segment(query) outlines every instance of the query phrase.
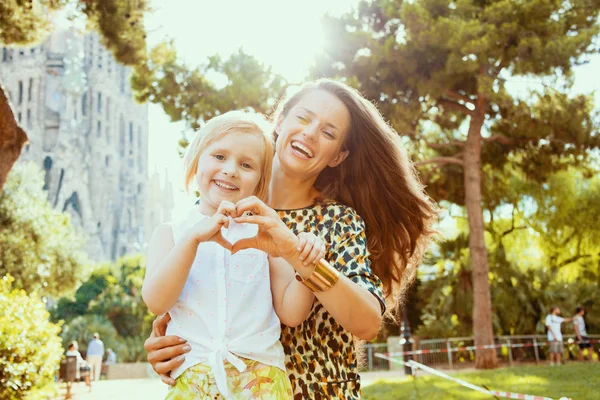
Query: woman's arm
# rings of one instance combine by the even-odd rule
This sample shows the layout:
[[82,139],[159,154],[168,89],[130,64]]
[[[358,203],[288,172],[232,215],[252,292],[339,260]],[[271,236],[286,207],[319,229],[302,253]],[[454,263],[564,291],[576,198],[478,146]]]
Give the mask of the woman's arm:
[[[374,339],[377,335],[382,321],[382,309],[379,301],[374,295],[364,288],[355,283],[341,273],[337,282],[329,290],[314,293],[324,307],[342,327],[354,335],[363,340],[369,341]],[[301,259],[296,256],[291,256],[285,258],[303,278],[308,278],[314,270],[313,266],[308,267],[303,264]]]

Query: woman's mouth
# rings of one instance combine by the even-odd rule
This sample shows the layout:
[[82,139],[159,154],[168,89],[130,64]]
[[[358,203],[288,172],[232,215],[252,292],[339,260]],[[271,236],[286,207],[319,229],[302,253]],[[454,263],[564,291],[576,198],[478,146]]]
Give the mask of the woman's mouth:
[[297,154],[303,157],[303,158],[310,159],[314,157],[314,154],[312,150],[304,144],[298,141],[292,141],[291,144],[292,150]]

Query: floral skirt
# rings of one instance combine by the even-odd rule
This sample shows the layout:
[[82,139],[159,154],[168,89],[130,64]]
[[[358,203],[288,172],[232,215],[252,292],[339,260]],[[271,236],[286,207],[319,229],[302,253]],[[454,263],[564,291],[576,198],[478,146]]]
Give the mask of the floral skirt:
[[[228,389],[230,394],[227,400],[247,400],[251,399],[272,400],[287,400],[292,399],[292,387],[286,372],[276,367],[263,364],[253,360],[243,359],[247,366],[246,370],[240,373],[232,364],[225,362]],[[204,364],[198,364],[191,367],[178,377],[174,386],[170,388],[165,400],[185,400],[224,399],[223,395],[219,393],[213,373],[210,367]]]

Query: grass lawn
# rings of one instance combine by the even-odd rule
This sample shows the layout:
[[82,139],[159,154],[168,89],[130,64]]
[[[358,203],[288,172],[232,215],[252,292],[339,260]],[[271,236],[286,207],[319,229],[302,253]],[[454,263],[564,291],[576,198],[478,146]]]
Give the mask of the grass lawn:
[[[492,390],[517,392],[518,393],[549,397],[557,400],[561,397],[569,397],[575,400],[600,399],[600,362],[580,363],[572,362],[559,367],[541,366],[535,366],[508,368],[488,371],[481,371],[457,374],[453,376],[479,386],[483,385]],[[447,399],[485,400],[494,398],[467,388],[453,382],[435,376],[425,376],[419,371],[416,379],[408,378],[391,381],[380,381],[363,388],[363,400],[411,400],[424,399],[428,400]]]

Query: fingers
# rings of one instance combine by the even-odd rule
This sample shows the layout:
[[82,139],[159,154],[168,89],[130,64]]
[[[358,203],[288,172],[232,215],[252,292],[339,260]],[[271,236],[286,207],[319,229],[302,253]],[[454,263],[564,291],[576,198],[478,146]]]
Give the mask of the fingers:
[[259,215],[243,215],[233,220],[237,223],[245,223],[256,224],[260,226],[263,226],[267,224],[270,220],[270,218],[268,217],[263,216]]
[[160,374],[160,379],[161,377],[162,382],[170,386],[174,386],[176,382],[175,381],[175,380],[168,375],[164,374]]
[[[185,361],[185,357],[182,355],[171,360],[162,362],[151,363],[154,370],[160,375],[168,376],[169,373],[181,365]],[[164,381],[164,379],[163,382],[168,383]]]
[[228,201],[224,200],[220,203],[217,213],[226,216],[230,216],[233,218],[237,217],[236,205]]
[[191,346],[187,344],[179,344],[171,347],[161,348],[148,352],[148,361],[159,374],[167,373],[181,364],[185,358],[185,354],[191,350]]
[[216,234],[213,240],[224,248],[229,250],[232,251],[232,244],[221,235],[219,231],[217,235]]
[[152,334],[156,336],[157,337],[163,336],[166,334],[166,330],[169,322],[171,318],[170,314],[166,313],[158,317],[153,321],[152,326]]
[[[299,252],[299,256],[300,260],[305,261],[306,259],[310,253],[313,247],[314,243],[314,237],[304,232],[303,232],[298,235],[299,242],[297,248]],[[304,265],[307,265],[306,262],[304,262]]]
[[305,261],[305,265],[309,265],[317,263],[320,259],[324,258],[326,250],[324,243],[320,242],[317,238],[317,241],[313,247],[312,251],[311,252]]
[[236,208],[237,215],[241,216],[248,211],[252,213],[252,214],[265,216],[276,212],[255,196],[251,196],[244,199],[238,201],[235,206]]
[[315,263],[321,259],[325,254],[325,245],[315,234],[302,232],[298,236],[299,242],[297,250],[300,252],[299,257],[301,261],[302,259],[304,265],[310,265]]
[[257,237],[252,237],[254,238],[243,238],[239,240],[234,244],[233,245],[231,250],[232,254],[234,254],[239,251],[242,250],[250,248],[258,248]]
[[[178,345],[184,345],[188,342],[186,340],[174,335],[156,337],[152,334],[150,338],[145,341],[144,346],[145,350],[149,353],[148,357],[150,358],[152,354],[156,351],[167,348],[172,348]],[[160,360],[159,358],[154,360]]]

